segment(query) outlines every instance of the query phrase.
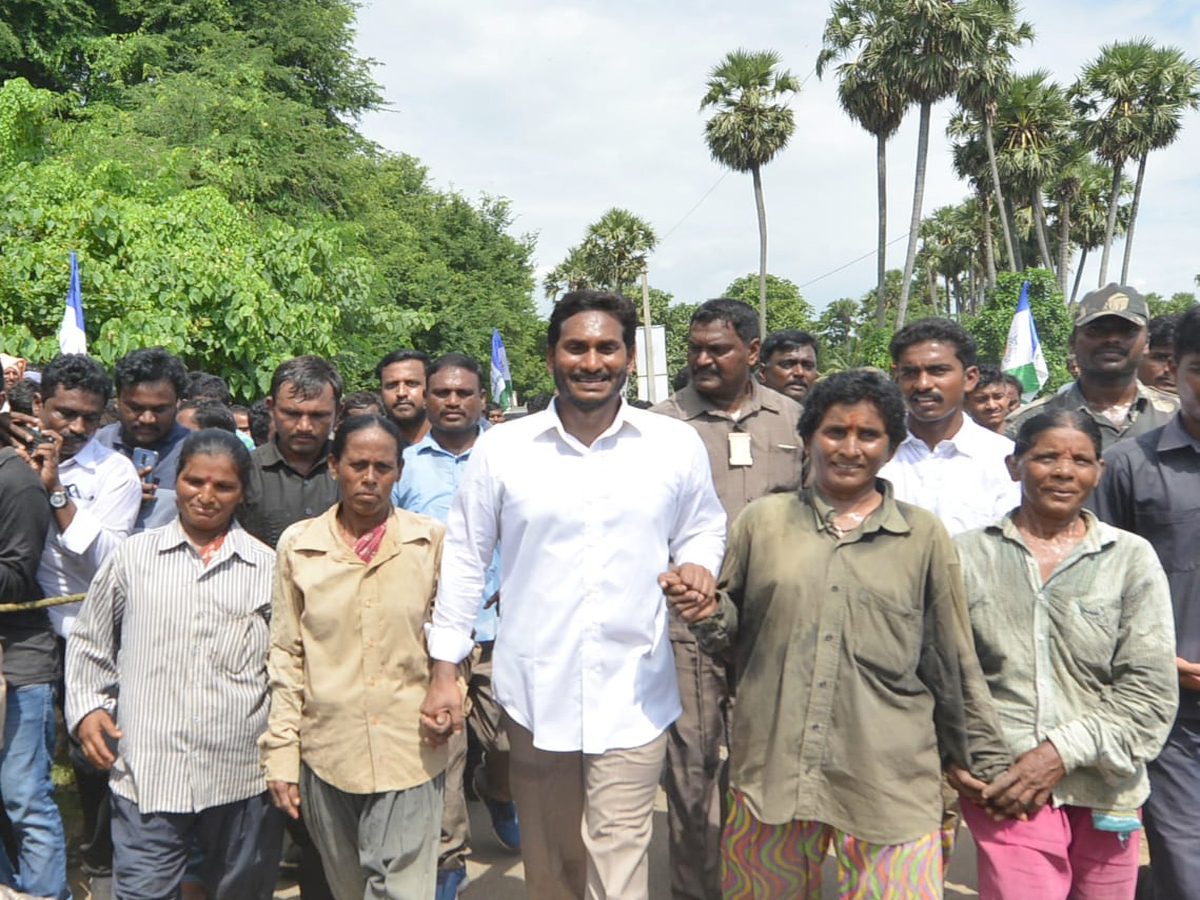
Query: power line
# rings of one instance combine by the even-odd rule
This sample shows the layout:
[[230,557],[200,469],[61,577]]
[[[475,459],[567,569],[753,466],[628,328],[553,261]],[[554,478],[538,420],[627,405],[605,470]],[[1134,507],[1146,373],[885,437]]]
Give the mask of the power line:
[[659,244],[665,243],[666,239],[685,222],[713,192],[729,174],[729,170],[726,170],[695,204],[692,208],[687,211],[679,221],[660,238]]
[[[860,262],[873,256],[877,253],[877,249],[868,252],[859,257],[844,264],[824,274],[799,285],[800,288],[804,288],[842,271]],[[889,246],[902,240],[906,240],[909,233],[905,234],[895,238],[887,243],[885,246]]]

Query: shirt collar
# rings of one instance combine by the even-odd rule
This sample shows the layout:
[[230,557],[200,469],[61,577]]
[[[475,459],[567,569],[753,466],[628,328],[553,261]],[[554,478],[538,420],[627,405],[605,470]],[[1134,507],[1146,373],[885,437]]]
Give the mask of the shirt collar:
[[[297,472],[286,460],[279,451],[276,439],[268,441],[253,452],[257,455],[263,469],[285,467],[290,471]],[[318,462],[304,477],[311,477],[315,474],[325,470],[327,466],[327,461],[331,446],[331,442],[327,441]]]
[[1157,447],[1158,451],[1168,451],[1189,448],[1200,454],[1200,441],[1190,434],[1182,423],[1182,413],[1176,413],[1163,429],[1159,437]]
[[[219,553],[228,549],[229,554],[238,556],[241,560],[251,565],[257,565],[251,552],[254,540],[234,518]],[[185,545],[191,546],[191,540],[184,531],[177,514],[172,521],[160,529],[158,540],[158,553],[166,553]]]
[[[883,496],[881,504],[866,519],[859,528],[847,533],[847,537],[854,536],[849,540],[856,541],[866,534],[881,531],[885,531],[896,534],[905,534],[911,531],[911,526],[894,497],[892,485],[886,479],[876,478],[876,488]],[[817,530],[829,531],[834,512],[832,505],[822,496],[815,486],[811,485],[801,489],[801,496],[810,506],[814,512]]]
[[64,462],[63,465],[74,464],[90,472],[94,472],[99,464],[102,450],[102,446],[94,435],[74,456]]
[[[418,543],[431,543],[441,525],[434,519],[393,507],[389,514],[386,532],[372,565],[395,555],[403,544]],[[336,516],[341,504],[337,503],[319,516],[305,521],[307,525],[298,536],[293,546],[295,550],[329,554],[344,553],[357,559],[338,531]]]
[[[1153,399],[1152,389],[1148,388],[1139,380],[1135,379],[1136,393],[1130,408],[1142,412]],[[1067,395],[1073,406],[1091,414],[1091,409],[1081,390],[1078,378],[1072,385]]]
[[[468,458],[474,445],[459,454],[455,454],[441,446],[434,438],[431,429],[423,438],[408,448],[415,454],[427,453],[446,456],[454,458]],[[478,431],[478,435],[482,435],[486,430],[481,421]]]
[[[721,418],[732,418],[729,413],[714,402],[700,394],[692,385],[688,385],[675,393],[675,401],[687,421],[705,415],[709,415]],[[762,410],[778,413],[783,409],[783,395],[761,384],[753,375],[750,379],[750,393],[741,406],[738,416],[738,422],[757,411]]]
[[[176,421],[169,432],[163,438],[146,448],[162,452],[169,451],[176,444],[188,436],[193,431]],[[126,440],[122,424],[117,422],[113,433],[112,448],[122,452],[131,451],[140,445]]]
[[[579,441],[567,432],[558,414],[559,398],[556,396],[544,412],[542,420],[537,421],[533,436],[538,437],[543,436],[553,430],[561,440],[570,445],[580,445]],[[596,438],[596,442],[616,434],[627,426],[639,433],[643,432],[638,423],[638,416],[650,414],[644,411],[631,408],[622,397],[614,420],[607,429]]]
[[[1067,558],[1074,555],[1096,553],[1114,544],[1117,538],[1112,527],[1099,520],[1091,510],[1084,508],[1081,513],[1086,529],[1084,536],[1075,549]],[[1002,519],[985,527],[985,531],[994,534],[998,534],[1028,550],[1026,544],[1013,520],[1014,509],[1004,515]]]

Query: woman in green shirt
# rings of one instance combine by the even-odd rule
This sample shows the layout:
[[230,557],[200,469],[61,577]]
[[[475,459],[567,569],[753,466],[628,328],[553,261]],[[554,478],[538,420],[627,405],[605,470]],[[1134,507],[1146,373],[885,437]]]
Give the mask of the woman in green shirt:
[[895,898],[933,898],[942,896],[941,790],[943,763],[952,760],[987,781],[1002,774],[1011,759],[1000,735],[973,648],[954,546],[934,514],[896,500],[878,472],[906,435],[904,402],[897,386],[880,373],[861,370],[830,375],[810,391],[799,427],[811,462],[812,484],[798,492],[775,494],[752,502],[732,524],[716,599],[704,598],[664,575],[664,589],[707,652],[731,656],[739,676],[730,750],[730,797],[721,853],[725,900],[821,897],[821,863],[832,844],[837,854],[839,897],[877,896],[881,884]]
[[1139,536],[1108,526],[1083,507],[1102,473],[1101,433],[1090,414],[1059,409],[1023,421],[1008,466],[1023,492],[1020,506],[997,523],[957,537],[976,648],[1006,740],[1016,760],[1008,772],[989,785],[951,766],[950,776],[966,800],[961,807],[977,844],[980,897],[1028,900],[1132,900],[1136,888],[1140,831],[1139,808],[1150,792],[1145,764],[1159,753],[1173,722],[1178,698],[1172,606],[1165,574],[1150,544]]

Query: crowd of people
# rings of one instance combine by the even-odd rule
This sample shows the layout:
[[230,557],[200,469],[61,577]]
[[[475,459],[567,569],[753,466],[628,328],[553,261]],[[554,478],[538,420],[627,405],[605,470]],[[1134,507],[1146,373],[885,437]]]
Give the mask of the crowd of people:
[[[689,323],[687,367],[657,405],[626,400],[638,314],[620,294],[585,289],[564,294],[549,317],[546,358],[557,390],[521,415],[487,402],[484,373],[469,355],[398,349],[381,359],[371,388],[348,393],[335,366],[311,354],[282,362],[263,401],[239,408],[218,376],[192,371],[161,346],[131,351],[110,372],[86,354],[60,354],[37,372],[5,355],[0,447],[0,639],[3,651],[0,883],[37,898],[69,899],[66,837],[51,775],[62,719],[82,812],[81,859],[92,897],[267,900],[287,866],[306,900],[452,900],[463,893],[472,843],[468,797],[484,803],[495,842],[520,856],[532,900],[649,900],[649,844],[657,794],[665,791],[672,900],[820,900],[824,861],[834,856],[838,898],[939,898],[962,823],[975,839],[980,896],[1010,900],[1200,899],[1200,753],[1200,308],[1153,323],[1138,291],[1112,284],[1081,299],[1070,340],[1076,378],[1057,393],[1024,403],[1022,382],[978,361],[974,338],[949,318],[914,321],[891,339],[892,374],[863,368],[820,376],[818,340],[797,328],[760,336],[756,310],[730,298],[701,303]],[[1138,887],[1142,829],[1152,864]]]

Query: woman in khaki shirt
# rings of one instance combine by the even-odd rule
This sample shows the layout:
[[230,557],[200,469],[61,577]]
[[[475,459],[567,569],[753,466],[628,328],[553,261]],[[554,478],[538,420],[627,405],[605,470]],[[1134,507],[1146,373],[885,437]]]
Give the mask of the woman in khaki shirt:
[[347,418],[334,437],[329,463],[342,500],[323,515],[291,525],[279,540],[269,663],[272,705],[268,730],[260,740],[269,787],[276,805],[295,819],[301,815],[319,851],[332,892],[337,899],[430,897],[434,896],[446,750],[420,740],[420,707],[430,679],[423,630],[435,595],[444,529],[439,521],[392,507],[390,496],[401,470],[401,439],[394,425],[378,415]]
[[890,485],[876,475],[906,435],[904,402],[896,385],[880,373],[861,370],[831,375],[811,390],[799,426],[812,466],[812,484],[798,492],[776,494],[753,501],[732,524],[715,600],[706,599],[663,575],[664,588],[707,652],[732,655],[739,681],[731,731],[729,807],[721,844],[724,900],[819,900],[822,861],[832,845],[838,860],[838,897],[878,896],[882,884],[895,899],[942,897],[941,790],[943,764],[952,760],[985,780],[1002,774],[1011,758],[999,732],[971,640],[957,557],[946,530],[932,513],[893,499]]

